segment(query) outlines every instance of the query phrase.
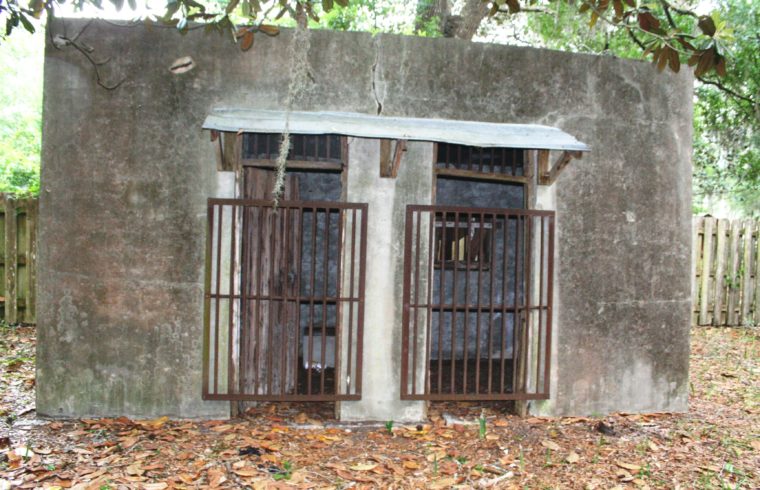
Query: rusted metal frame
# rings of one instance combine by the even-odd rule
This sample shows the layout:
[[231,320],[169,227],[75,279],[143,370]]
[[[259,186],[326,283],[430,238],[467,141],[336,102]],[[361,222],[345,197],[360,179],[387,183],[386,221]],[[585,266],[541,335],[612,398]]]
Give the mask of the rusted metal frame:
[[[457,282],[457,278],[459,255],[459,245],[458,241],[459,237],[458,233],[459,227],[459,210],[454,213],[454,242],[455,246],[452,251],[453,259],[452,301],[452,305],[456,303],[458,295]],[[451,390],[451,394],[455,393],[456,369],[456,332],[455,328],[456,322],[456,312],[452,310],[451,321],[451,368],[450,372]],[[458,154],[461,158],[461,146]],[[465,317],[465,331],[467,326]]]
[[[434,214],[427,213],[429,225],[428,234],[429,239],[428,248],[427,282],[426,307],[426,340],[425,375],[424,393],[431,393],[430,374],[431,350],[432,311],[431,302],[432,304],[432,294],[434,278],[434,265],[435,259],[434,255],[435,233],[435,229],[434,224],[435,218]],[[423,216],[418,211],[418,216]]]
[[[309,170],[332,171],[338,172],[342,171],[344,164],[340,162],[336,162],[332,160],[328,161],[292,160],[287,160],[286,165],[288,169],[304,169]],[[243,159],[241,162],[242,166],[247,167],[253,167],[267,169],[276,169],[277,165],[276,160],[270,159]]]
[[[233,337],[234,315],[233,299],[231,297],[228,301],[228,358],[228,385],[227,392],[230,393],[233,391],[234,381]],[[230,255],[229,286],[229,291],[230,295],[234,294],[234,282],[235,276],[234,272],[235,266],[235,253],[236,249],[235,245],[237,218],[236,214],[237,206],[232,206],[231,215]],[[221,245],[221,235],[218,240]],[[218,291],[222,292],[220,286]]]
[[524,284],[524,307],[523,314],[525,319],[524,324],[521,341],[521,351],[522,351],[518,365],[519,374],[518,381],[521,384],[520,389],[528,393],[528,364],[530,348],[531,313],[530,309],[531,305],[532,287],[531,281],[532,277],[532,271],[533,227],[532,223],[533,217],[528,217],[524,240],[525,244],[525,262],[524,260],[525,271],[523,280]]
[[226,395],[224,394],[211,394],[204,399],[209,400],[238,401],[261,401],[284,402],[290,401],[297,402],[339,401],[353,401],[361,399],[360,394],[348,395],[326,395],[316,394],[308,395],[304,394],[300,395],[263,395],[241,394]]
[[[434,303],[431,305],[434,310],[452,311],[450,310],[462,311],[466,308],[471,308],[473,305],[468,305],[464,303],[458,304],[445,303],[443,304],[438,303]],[[510,306],[505,306],[505,311],[510,312],[521,311],[526,308],[520,307],[514,308]],[[500,305],[496,305],[497,309]],[[533,309],[538,308],[534,306]],[[465,270],[464,268],[459,270]]]
[[[311,209],[315,207],[320,208],[348,209],[361,208],[363,204],[328,201],[280,201],[277,206],[279,208],[288,208]],[[274,201],[265,199],[245,199],[223,198],[209,198],[209,203],[219,205],[236,205],[248,207],[265,208],[274,208]]]
[[[496,264],[494,258],[496,247],[495,237],[497,228],[496,219],[496,215],[492,215],[492,220],[490,253],[489,282],[489,314],[488,337],[488,388],[487,393],[491,394],[492,386],[492,377],[493,371],[492,354],[494,314],[495,307],[494,290],[494,275]],[[504,303],[503,297],[501,302]]]
[[[270,295],[264,294],[260,295],[254,294],[249,294],[243,297],[249,300],[267,300],[272,299],[276,301],[286,301],[286,297],[289,302],[296,302],[296,299],[289,296],[281,295]],[[327,296],[325,299],[329,304],[343,302],[358,301],[358,298],[354,298],[343,296],[339,297],[335,296]],[[242,295],[236,294],[231,295],[227,294],[214,295],[215,298],[226,299],[230,298],[235,299],[240,299]],[[301,300],[302,303],[308,303],[308,300]],[[320,300],[323,299],[320,295]]]
[[521,308],[523,305],[523,298],[520,298],[520,288],[522,287],[524,296],[524,285],[521,279],[520,272],[522,269],[520,260],[523,255],[520,250],[521,239],[523,234],[521,232],[523,225],[523,220],[524,216],[518,215],[516,222],[515,253],[515,274],[513,306],[515,311],[513,315],[513,330],[512,334],[513,338],[512,347],[512,383],[511,390],[517,393],[518,361],[518,346],[519,338],[522,328],[522,319]]
[[[343,381],[340,379],[342,355],[342,318],[343,302],[337,302],[335,309],[335,336],[333,353],[334,357],[334,394],[340,394],[343,390]],[[342,267],[343,257],[344,239],[343,235],[345,214],[343,210],[338,209],[338,236],[337,238],[338,252],[337,256],[335,293],[336,297],[340,297],[342,293]],[[328,157],[329,155],[329,144],[330,138],[327,138],[328,143],[326,149]]]
[[[254,310],[253,321],[247,326],[253,330],[254,343],[253,348],[253,362],[255,373],[253,379],[254,393],[259,394],[259,370],[260,356],[259,315],[262,307],[261,300],[254,301]],[[262,275],[263,239],[263,233],[256,233],[256,265],[253,277],[253,282],[256,286],[257,296],[262,297],[263,281]],[[265,215],[263,207],[257,208],[259,229],[263,227]]]
[[547,277],[546,326],[545,353],[545,362],[544,389],[543,394],[548,398],[550,394],[551,360],[551,350],[553,323],[553,285],[554,263],[554,236],[555,220],[554,216],[548,216],[549,226],[548,232],[549,236],[548,242]]
[[321,355],[320,359],[322,364],[320,372],[320,394],[325,394],[325,375],[327,362],[326,355],[326,331],[327,315],[327,303],[325,299],[329,293],[328,289],[329,281],[329,270],[330,221],[330,209],[325,209],[325,231],[324,254],[323,279],[322,323],[321,342],[320,351]]
[[[246,207],[241,205],[241,248],[242,258],[241,262],[240,295],[240,320],[239,363],[238,392],[243,393],[245,390],[246,379],[244,375],[245,361],[245,357],[248,352],[249,335],[248,326],[249,314],[248,316],[249,301],[244,297],[250,293],[248,286],[249,283],[248,278],[251,267],[251,244],[249,238],[246,234],[246,230],[250,229],[251,215],[251,211]],[[233,405],[233,412],[237,411]]]
[[[504,252],[503,275],[501,308],[502,314],[501,318],[502,322],[500,340],[500,386],[499,393],[504,393],[505,364],[505,360],[507,345],[508,324],[507,313],[507,301],[509,289],[508,281],[509,277],[508,270],[509,263],[508,242],[509,236],[510,214],[504,215],[504,244],[503,246]],[[514,329],[514,319],[516,316],[513,312],[513,331]],[[516,277],[515,279],[515,291],[516,289]]]
[[280,393],[284,394],[287,390],[288,369],[286,360],[287,356],[287,351],[286,347],[288,336],[288,316],[289,304],[288,300],[289,278],[288,270],[290,265],[289,262],[290,246],[290,230],[288,218],[288,208],[282,208],[283,216],[278,216],[281,232],[281,236],[283,236],[284,246],[281,256],[281,267],[285,274],[282,286],[282,294],[283,298],[281,311],[283,316],[281,320],[282,324],[280,328],[281,343],[280,348]]
[[[220,336],[219,332],[220,314],[221,305],[217,298],[215,304],[215,318],[214,322],[215,328],[214,339],[214,394],[219,392],[218,384],[219,372]],[[218,295],[220,289],[221,273],[221,245],[223,214],[223,209],[220,205],[219,210],[217,224],[217,237],[216,262],[216,273],[215,290]]]
[[538,251],[539,255],[539,287],[538,304],[539,308],[537,314],[538,318],[536,360],[536,392],[540,392],[538,385],[540,378],[539,374],[541,371],[540,367],[543,354],[541,348],[541,344],[543,337],[542,331],[544,327],[543,315],[544,291],[545,284],[544,277],[545,270],[544,265],[545,242],[544,229],[544,219],[539,217],[540,229],[540,242]]
[[356,393],[361,394],[362,379],[363,349],[363,329],[364,317],[365,295],[366,264],[367,242],[367,216],[368,204],[364,203],[359,205],[361,208],[362,224],[360,246],[359,288],[359,304],[357,326],[357,350],[356,354],[357,360],[357,370],[356,368],[357,381],[356,385],[357,389]]
[[[470,227],[472,226],[471,214],[467,214],[467,225],[463,242],[465,247],[466,265],[464,273],[465,277],[465,292],[464,299],[465,309],[464,318],[463,343],[463,393],[467,392],[468,354],[469,340],[468,336],[469,332],[470,294],[470,276],[472,272],[471,261],[471,248],[469,240]],[[457,259],[459,255],[459,247],[460,243],[459,236],[459,227],[455,226],[456,233]],[[452,310],[453,321],[452,326],[453,331],[456,314],[454,310]],[[455,343],[455,334],[451,337]],[[455,281],[455,290],[457,285]]]
[[424,205],[407,205],[415,211],[424,212],[452,213],[457,212],[463,213],[470,212],[474,210],[478,213],[493,214],[515,216],[554,216],[555,212],[542,210],[528,209],[515,209],[493,208],[475,208],[463,206]]
[[434,172],[438,175],[471,179],[522,184],[526,184],[528,180],[526,176],[515,176],[507,174],[497,173],[490,173],[454,168],[435,168]]
[[[271,210],[269,218],[270,223],[270,238],[271,240],[269,272],[267,281],[269,285],[269,295],[272,295],[276,288],[276,272],[278,264],[278,259],[281,259],[282,251],[280,251],[278,255],[277,244],[280,243],[277,239],[278,224],[279,213],[281,208]],[[267,383],[267,390],[269,394],[273,394],[274,366],[273,353],[276,347],[274,344],[275,324],[273,309],[276,302],[269,297],[268,304],[268,321],[265,327],[268,331],[266,349]]]
[[[401,396],[409,394],[409,389],[408,385],[409,381],[409,329],[411,309],[410,301],[411,297],[411,269],[413,260],[412,253],[412,245],[411,240],[412,236],[413,218],[414,214],[411,209],[407,208],[405,219],[404,246],[403,283],[402,327],[402,344],[401,363],[400,392]],[[412,394],[416,393],[413,388]],[[411,377],[414,378],[414,372]]]
[[[443,353],[442,348],[443,344],[444,322],[444,314],[443,309],[439,309],[438,338],[438,394],[442,393],[443,367]],[[444,305],[445,295],[445,286],[446,282],[445,277],[445,268],[441,267],[439,274],[439,303]],[[440,250],[439,251],[441,264],[445,263],[446,249],[446,227],[442,225],[441,230]],[[446,221],[447,217],[445,213],[441,213],[441,217],[442,221]]]
[[421,229],[421,220],[422,215],[418,214],[416,227],[416,250],[414,263],[415,265],[415,272],[414,289],[415,293],[414,306],[414,323],[413,346],[412,388],[413,393],[417,393],[417,383],[416,385],[418,365],[417,364],[418,349],[419,323],[418,318],[420,279],[420,251]]
[[485,230],[484,223],[484,213],[480,213],[479,243],[478,256],[478,270],[477,293],[476,332],[476,364],[475,387],[475,394],[479,393],[480,385],[480,374],[481,354],[480,341],[481,329],[482,307],[481,297],[482,289],[483,263],[484,249],[483,245],[484,239],[483,235]]
[[[302,337],[301,325],[302,283],[301,283],[303,255],[303,234],[304,208],[291,208],[297,210],[298,229],[297,238],[298,244],[296,248],[297,252],[296,292],[295,317],[295,336],[293,365],[294,363],[295,390],[298,391],[299,353]],[[305,353],[300,354],[305,357]]]
[[531,393],[513,393],[495,394],[487,394],[483,393],[477,394],[436,394],[438,393],[419,395],[410,395],[406,396],[406,400],[448,401],[480,401],[535,400],[541,400],[548,399],[548,395]]
[[312,395],[313,340],[314,301],[315,294],[316,256],[316,239],[317,207],[312,207],[312,219],[311,238],[312,246],[310,274],[309,303],[308,343],[307,376],[307,394]]
[[[549,170],[544,173],[539,173],[539,184],[544,185],[552,185],[562,171],[569,163],[573,158],[578,159],[582,158],[582,152],[578,151],[563,151]],[[548,158],[547,154],[546,158]]]
[[[354,385],[351,382],[351,370],[353,363],[352,351],[353,329],[353,311],[354,301],[349,302],[349,321],[347,347],[347,368],[346,379],[348,383],[347,390],[349,394]],[[351,243],[351,254],[350,263],[349,284],[350,294],[353,298],[355,286],[354,282],[355,272],[355,254],[357,214],[356,208],[352,210]]]
[[204,293],[204,313],[202,362],[202,398],[206,400],[209,394],[210,360],[210,334],[211,312],[211,273],[213,237],[214,211],[214,207],[211,203],[207,203],[207,217],[208,221],[206,241],[206,259],[205,264]]

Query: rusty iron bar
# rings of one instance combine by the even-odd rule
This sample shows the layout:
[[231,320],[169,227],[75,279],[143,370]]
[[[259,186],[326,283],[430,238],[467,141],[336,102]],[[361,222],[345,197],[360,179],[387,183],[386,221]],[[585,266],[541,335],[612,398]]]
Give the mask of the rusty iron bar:
[[[210,400],[255,401],[332,401],[361,399],[363,316],[366,270],[367,204],[310,201],[283,201],[276,209],[272,201],[245,199],[209,199],[204,306],[202,398]],[[227,388],[221,386],[221,364],[226,357]],[[307,315],[306,345],[302,345],[302,313]],[[345,216],[352,216],[352,232],[346,235],[343,222]],[[348,337],[347,357],[340,360],[343,350],[340,338]],[[343,267],[344,256],[350,256],[348,277]],[[224,322],[220,315],[224,306],[230,316]],[[315,373],[315,355],[319,355],[319,373]],[[304,240],[304,231],[310,228],[311,240]],[[335,342],[332,354],[328,350],[328,339]],[[320,344],[315,347],[315,336],[321,334]],[[327,326],[334,312],[335,326]],[[349,291],[343,291],[343,280],[347,282]],[[310,268],[306,274],[304,262],[309,262]],[[226,343],[222,338],[222,329],[226,330]],[[315,312],[315,305],[321,305],[321,312]],[[311,214],[311,224],[303,218]],[[345,306],[349,315],[340,314]],[[346,377],[339,367],[345,365]],[[293,355],[292,363],[288,363],[288,355]],[[230,284],[224,292],[223,282]],[[324,263],[318,265],[318,254]],[[318,273],[323,283],[317,283]]]
[[[412,400],[513,400],[546,399],[549,395],[554,224],[555,213],[550,211],[445,206],[410,205],[406,209],[402,331],[401,398]],[[420,269],[428,267],[426,287],[421,286]],[[424,383],[417,383],[420,368],[424,370]],[[534,351],[528,348],[531,342],[539,342]],[[507,359],[511,365],[511,374],[505,368]],[[510,358],[508,336],[512,337]],[[428,250],[426,258],[421,255],[423,248]],[[419,325],[422,317],[427,319],[425,325]],[[494,335],[494,325],[499,327],[498,335]],[[445,352],[444,343],[450,346],[450,352]],[[452,339],[443,339],[449,332]],[[437,359],[430,355],[437,350]],[[487,339],[487,348],[482,344]]]

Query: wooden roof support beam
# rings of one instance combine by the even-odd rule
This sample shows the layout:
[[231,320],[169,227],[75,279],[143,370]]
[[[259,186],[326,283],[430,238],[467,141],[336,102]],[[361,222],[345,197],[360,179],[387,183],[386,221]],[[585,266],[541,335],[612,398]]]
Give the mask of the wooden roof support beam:
[[538,164],[539,168],[539,184],[549,186],[554,183],[561,172],[569,163],[573,158],[578,159],[582,158],[582,152],[578,151],[563,151],[562,153],[549,170],[548,167],[549,150],[539,150]]
[[403,153],[406,152],[406,140],[400,139],[396,141],[393,157],[391,157],[391,139],[381,139],[380,158],[380,176],[388,178],[396,178],[398,174]]

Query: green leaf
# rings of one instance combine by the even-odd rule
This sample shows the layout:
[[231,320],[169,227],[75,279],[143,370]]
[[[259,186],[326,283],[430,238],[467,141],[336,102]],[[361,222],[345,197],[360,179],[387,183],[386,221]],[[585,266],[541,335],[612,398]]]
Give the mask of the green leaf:
[[325,12],[329,12],[333,8],[334,4],[333,5],[333,0],[322,0],[322,7]]
[[29,33],[33,33],[35,32],[35,28],[34,26],[28,18],[24,14],[19,12],[19,18],[23,26]]

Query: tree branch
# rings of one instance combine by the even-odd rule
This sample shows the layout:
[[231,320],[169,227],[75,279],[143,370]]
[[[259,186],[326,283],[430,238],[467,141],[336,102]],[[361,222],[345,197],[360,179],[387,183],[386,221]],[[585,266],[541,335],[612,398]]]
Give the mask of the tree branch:
[[705,77],[696,77],[700,82],[705,84],[714,86],[725,93],[735,98],[749,103],[754,106],[758,103],[750,97],[742,95],[721,83],[721,82],[704,78]]

